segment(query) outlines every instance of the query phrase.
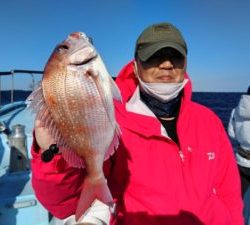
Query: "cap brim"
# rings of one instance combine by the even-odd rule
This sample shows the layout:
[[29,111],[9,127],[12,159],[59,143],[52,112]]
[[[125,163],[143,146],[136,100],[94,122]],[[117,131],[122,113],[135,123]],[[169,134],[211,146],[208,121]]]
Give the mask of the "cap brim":
[[159,43],[160,42],[151,45],[137,50],[137,53],[140,60],[144,62],[148,60],[151,56],[161,49],[168,47],[174,48],[175,49],[181,53],[185,58],[186,56],[186,52],[184,48],[180,45],[172,42],[165,42]]

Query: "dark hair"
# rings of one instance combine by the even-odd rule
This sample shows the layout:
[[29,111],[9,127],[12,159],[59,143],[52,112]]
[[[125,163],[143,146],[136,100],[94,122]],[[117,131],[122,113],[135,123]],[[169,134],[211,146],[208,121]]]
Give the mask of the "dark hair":
[[250,95],[250,86],[249,86],[247,91],[247,95]]

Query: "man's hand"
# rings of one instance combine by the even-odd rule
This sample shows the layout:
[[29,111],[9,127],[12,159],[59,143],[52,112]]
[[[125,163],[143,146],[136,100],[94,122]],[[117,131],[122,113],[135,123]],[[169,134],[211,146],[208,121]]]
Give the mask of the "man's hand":
[[55,141],[51,135],[50,134],[47,128],[45,128],[40,120],[35,120],[35,136],[37,143],[42,150],[43,151],[44,151],[50,147],[50,145],[55,143]]
[[110,224],[111,216],[112,213],[114,213],[115,207],[115,202],[113,206],[109,206],[96,199],[92,204],[88,210],[87,210],[85,215],[82,216],[79,220],[80,221],[75,221],[75,215],[72,215],[67,218],[66,217],[63,221],[63,225],[106,225]]

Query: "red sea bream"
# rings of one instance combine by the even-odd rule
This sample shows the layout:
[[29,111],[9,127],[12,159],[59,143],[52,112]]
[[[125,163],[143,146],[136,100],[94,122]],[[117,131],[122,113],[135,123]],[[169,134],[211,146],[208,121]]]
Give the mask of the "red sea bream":
[[74,167],[82,168],[86,168],[86,176],[84,182],[83,188],[76,213],[76,220],[81,216],[96,198],[107,204],[111,203],[113,199],[106,182],[102,169],[104,161],[112,154],[118,145],[120,132],[119,128],[115,120],[114,113],[113,98],[117,100],[121,101],[120,93],[112,78],[109,74],[100,56],[86,35],[80,32],[76,32],[69,35],[67,39],[57,46],[50,57],[45,67],[43,78],[40,85],[29,97],[30,107],[36,114],[36,119],[40,120],[49,131],[56,141],[65,160]]

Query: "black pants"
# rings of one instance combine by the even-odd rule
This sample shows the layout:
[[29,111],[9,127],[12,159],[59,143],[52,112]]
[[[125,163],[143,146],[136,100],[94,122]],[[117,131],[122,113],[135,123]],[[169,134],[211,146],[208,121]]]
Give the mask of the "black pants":
[[240,166],[239,164],[238,166],[239,170],[241,179],[241,185],[242,197],[243,197],[246,191],[250,185],[250,168]]

